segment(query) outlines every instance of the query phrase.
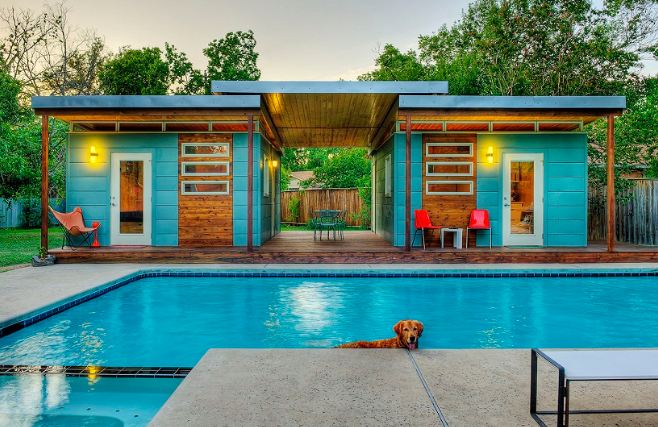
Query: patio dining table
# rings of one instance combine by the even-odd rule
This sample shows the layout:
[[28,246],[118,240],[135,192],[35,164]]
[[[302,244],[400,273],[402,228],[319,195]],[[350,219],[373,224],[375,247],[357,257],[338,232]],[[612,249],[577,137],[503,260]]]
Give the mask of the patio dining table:
[[344,234],[343,234],[345,223],[343,210],[315,210],[312,221],[312,226],[314,233],[314,240],[317,240],[317,232],[319,231],[320,240],[322,240],[323,233],[326,229],[328,241],[330,238],[330,231],[333,231],[333,240],[344,239]]

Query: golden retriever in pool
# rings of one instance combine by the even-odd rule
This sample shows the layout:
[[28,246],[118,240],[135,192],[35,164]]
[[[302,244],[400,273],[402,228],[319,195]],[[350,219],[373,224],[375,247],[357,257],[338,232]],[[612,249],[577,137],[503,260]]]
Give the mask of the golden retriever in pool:
[[418,346],[420,336],[421,337],[423,330],[423,325],[420,321],[414,320],[402,320],[394,325],[393,329],[397,337],[382,340],[370,341],[360,341],[352,342],[340,345],[339,348],[406,348],[410,350],[415,350]]

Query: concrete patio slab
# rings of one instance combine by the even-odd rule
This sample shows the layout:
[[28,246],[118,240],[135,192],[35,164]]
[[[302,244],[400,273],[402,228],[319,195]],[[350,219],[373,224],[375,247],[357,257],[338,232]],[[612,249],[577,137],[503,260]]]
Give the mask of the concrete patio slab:
[[104,284],[140,270],[141,266],[137,264],[88,265],[56,265],[38,268],[28,267],[13,270],[0,273],[0,292],[3,296],[0,300],[0,327],[11,319],[28,317],[41,311],[46,307],[53,305]]
[[[530,350],[492,350],[424,350],[414,353],[415,360],[433,393],[450,426],[537,426],[529,414],[530,366]],[[658,407],[658,382],[601,382],[597,383],[576,383],[571,386],[571,409],[651,408]],[[611,414],[607,415],[571,415],[570,426],[658,426],[658,414]],[[539,362],[539,409],[554,410],[556,405],[557,373],[546,364]],[[555,416],[543,416],[548,425],[555,425]]]
[[261,349],[257,350],[213,350],[208,352],[170,398],[151,423],[153,427],[188,426],[289,426],[352,425],[441,426],[440,421],[405,350],[346,350],[342,349],[304,350]]

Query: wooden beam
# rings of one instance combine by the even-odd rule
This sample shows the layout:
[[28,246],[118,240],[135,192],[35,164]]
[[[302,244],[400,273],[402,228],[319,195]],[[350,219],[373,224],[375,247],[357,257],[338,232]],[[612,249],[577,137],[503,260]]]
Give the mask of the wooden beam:
[[405,184],[405,251],[410,251],[411,249],[410,233],[411,221],[411,115],[406,115],[405,146],[406,147]]
[[426,110],[410,109],[408,110],[399,110],[397,120],[404,120],[407,114],[412,115],[413,120],[432,121],[511,121],[559,120],[572,121],[582,121],[586,124],[610,114],[620,114],[624,111],[594,110],[567,110],[561,111],[551,110],[547,111],[511,110],[436,110],[428,109]]
[[261,109],[261,125],[264,125],[271,131],[274,141],[270,141],[270,142],[280,154],[283,154],[283,142],[279,133],[275,126],[267,108],[264,105]]
[[248,117],[248,188],[247,207],[248,211],[247,216],[247,251],[253,251],[253,185],[254,161],[253,157],[254,147],[254,121],[253,114],[249,114]]
[[49,190],[48,170],[49,148],[49,117],[45,114],[42,118],[42,133],[41,137],[42,141],[41,160],[41,226],[40,247],[48,249],[48,222]]
[[607,134],[607,248],[608,252],[613,252],[616,238],[616,212],[615,189],[615,174],[614,170],[615,158],[615,118],[614,114],[608,115]]
[[377,130],[371,141],[369,141],[370,152],[374,153],[389,139],[391,132],[395,125],[395,119],[397,115],[398,98],[395,98],[391,104],[386,114],[379,125],[377,126]]

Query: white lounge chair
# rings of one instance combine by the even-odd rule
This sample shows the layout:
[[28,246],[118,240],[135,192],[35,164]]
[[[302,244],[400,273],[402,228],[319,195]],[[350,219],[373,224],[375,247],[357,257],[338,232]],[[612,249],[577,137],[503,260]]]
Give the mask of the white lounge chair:
[[[531,380],[530,411],[531,415],[539,425],[546,426],[539,415],[557,415],[557,427],[568,427],[569,414],[641,413],[658,412],[658,408],[644,409],[577,410],[569,411],[569,390],[571,382],[598,381],[635,381],[658,380],[658,350],[645,349],[629,350],[575,350],[571,351],[561,350],[550,351],[546,350],[531,349]],[[538,355],[558,370],[558,384],[557,411],[537,411],[537,365]]]

